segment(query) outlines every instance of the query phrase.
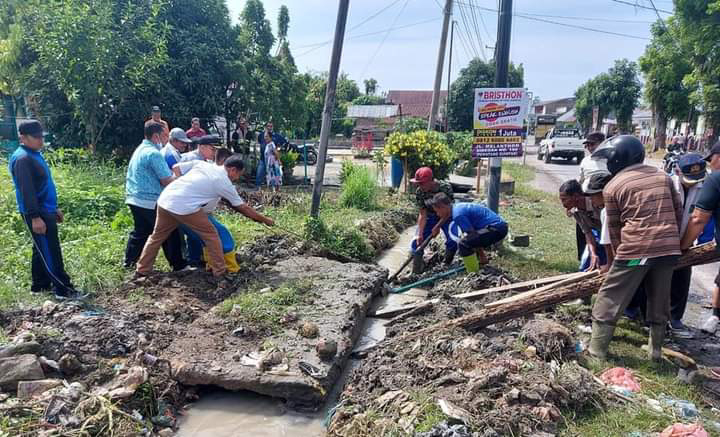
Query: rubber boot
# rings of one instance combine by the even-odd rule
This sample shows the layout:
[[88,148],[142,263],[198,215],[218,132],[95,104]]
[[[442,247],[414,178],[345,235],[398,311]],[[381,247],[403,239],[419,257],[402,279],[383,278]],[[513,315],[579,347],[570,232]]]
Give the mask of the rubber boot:
[[424,269],[424,261],[423,256],[425,255],[421,252],[415,252],[413,255],[412,270],[412,274],[415,275],[419,275],[423,273]]
[[606,359],[609,346],[612,339],[615,328],[616,326],[602,323],[593,322],[592,327],[592,331],[590,343],[588,349],[589,354],[594,357],[602,360]]
[[477,257],[475,253],[467,256],[462,257],[466,272],[470,273],[479,272],[479,262]]
[[228,252],[224,254],[225,265],[229,273],[237,273],[240,269],[236,259],[236,255],[234,251],[232,252]]
[[201,259],[205,264],[206,267],[206,271],[212,271],[212,269],[209,262],[209,256],[208,252],[206,248],[203,248]]
[[660,361],[662,358],[662,348],[664,340],[666,333],[666,328],[665,324],[650,324],[649,346],[648,357],[653,361]]
[[446,249],[444,257],[444,261],[443,261],[445,265],[449,265],[453,262],[456,252],[456,250],[452,250]]

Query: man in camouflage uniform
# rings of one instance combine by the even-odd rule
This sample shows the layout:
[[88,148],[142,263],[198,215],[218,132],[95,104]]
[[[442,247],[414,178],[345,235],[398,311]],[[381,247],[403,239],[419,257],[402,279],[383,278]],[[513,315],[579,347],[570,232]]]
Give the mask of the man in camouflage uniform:
[[[421,167],[416,172],[414,178],[410,181],[417,186],[416,193],[416,203],[419,208],[416,236],[411,245],[411,251],[413,254],[413,265],[412,274],[419,274],[423,272],[424,268],[424,259],[423,261],[424,250],[416,250],[422,245],[423,241],[430,237],[433,228],[440,220],[433,208],[427,204],[435,195],[440,192],[445,193],[452,201],[454,198],[453,191],[449,182],[445,181],[435,181],[432,169],[428,167]],[[446,251],[444,260],[445,264],[451,264],[457,250],[457,243],[450,237],[449,232],[450,221],[448,221],[441,226],[446,239]]]

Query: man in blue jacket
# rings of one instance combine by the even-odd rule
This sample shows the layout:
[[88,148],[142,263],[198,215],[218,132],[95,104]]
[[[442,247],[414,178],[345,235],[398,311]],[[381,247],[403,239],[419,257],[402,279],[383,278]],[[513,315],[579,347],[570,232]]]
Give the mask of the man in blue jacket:
[[15,188],[18,209],[31,232],[33,243],[31,270],[32,281],[31,292],[40,292],[53,290],[58,297],[72,297],[75,293],[70,278],[65,271],[60,244],[57,224],[62,223],[64,216],[58,207],[56,189],[51,172],[40,151],[43,147],[43,128],[37,120],[28,120],[20,123],[19,130],[21,144],[11,156],[9,160],[9,168]]
[[[430,202],[432,207],[441,219],[451,220],[464,235],[455,237],[459,239],[458,244],[460,254],[468,273],[479,271],[479,263],[487,264],[487,258],[483,250],[504,239],[508,231],[507,223],[498,215],[481,204],[475,203],[461,203],[453,204],[451,199],[445,193],[441,192],[435,195]],[[438,234],[441,227],[436,225],[432,232],[433,237]]]

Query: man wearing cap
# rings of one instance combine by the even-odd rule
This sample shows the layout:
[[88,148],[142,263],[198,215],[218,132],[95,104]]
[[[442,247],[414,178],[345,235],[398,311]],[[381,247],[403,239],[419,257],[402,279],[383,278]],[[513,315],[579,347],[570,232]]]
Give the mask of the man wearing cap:
[[19,130],[21,144],[9,158],[9,168],[15,187],[18,209],[29,229],[33,240],[32,258],[31,262],[32,292],[41,292],[53,289],[57,297],[69,297],[75,293],[69,277],[65,271],[58,233],[57,223],[62,223],[64,218],[63,213],[58,209],[56,189],[51,172],[40,151],[43,147],[43,128],[37,120],[28,120],[20,123]]
[[[715,222],[715,239],[719,242],[720,230],[720,142],[717,142],[711,149],[704,159],[710,166],[713,171],[710,175],[706,177],[697,199],[681,241],[681,247],[684,251],[691,246],[713,218]],[[720,321],[720,270],[714,280],[715,284],[712,294],[712,312],[701,328],[704,332],[714,333]]]
[[181,160],[181,153],[184,153],[192,142],[192,141],[184,131],[180,128],[173,128],[170,132],[169,137],[169,141],[163,148],[161,152],[169,168],[171,168]]
[[207,134],[205,130],[201,128],[200,123],[200,119],[197,117],[193,117],[191,121],[191,127],[186,133],[188,138],[192,139],[204,136]]
[[[157,200],[164,188],[175,179],[160,151],[164,126],[160,123],[146,123],[145,132],[145,138],[135,150],[129,162],[126,178],[126,201],[131,211],[134,223],[134,227],[129,236],[124,261],[125,267],[131,268],[137,261],[148,238],[151,234],[155,225]],[[182,241],[179,233],[175,230],[163,244],[163,250],[166,257],[173,270],[182,270],[186,265],[182,255]]]
[[153,106],[151,109],[151,118],[145,122],[145,126],[152,122],[159,123],[163,126],[163,135],[165,136],[163,139],[163,144],[167,141],[167,137],[169,134],[169,126],[167,122],[161,118],[161,111],[159,106]]
[[184,162],[196,160],[207,161],[214,161],[216,148],[220,147],[220,137],[216,135],[205,135],[192,141],[197,145],[197,149],[189,152],[183,153],[181,156],[180,162]]
[[585,148],[588,152],[588,156],[584,157],[580,164],[580,173],[579,182],[582,184],[595,173],[607,172],[606,160],[601,157],[593,156],[593,153],[605,139],[605,135],[601,132],[591,132],[583,142]]
[[[479,203],[458,203],[454,205],[450,197],[445,192],[439,192],[428,202],[442,221],[455,223],[463,234],[458,243],[460,253],[467,272],[471,273],[479,271],[479,263],[486,264],[488,260],[484,250],[505,238],[508,231],[507,223],[498,215]],[[433,228],[431,236],[436,237],[439,233],[442,225],[438,224]]]
[[244,173],[244,163],[239,155],[229,157],[221,167],[214,163],[198,162],[187,173],[172,184],[159,195],[157,220],[152,234],[147,241],[137,265],[137,274],[141,276],[149,274],[152,270],[159,248],[172,232],[176,232],[179,225],[186,225],[201,238],[208,252],[208,261],[214,276],[223,276],[227,271],[221,241],[215,228],[208,217],[208,212],[204,209],[208,204],[217,203],[219,198],[224,198],[229,202],[234,210],[253,220],[271,226],[275,225],[273,220],[257,212],[240,198],[232,182],[241,178]]
[[[416,171],[415,177],[410,181],[417,186],[416,193],[416,204],[419,210],[416,235],[411,245],[411,251],[413,254],[413,263],[412,274],[420,274],[424,269],[424,250],[417,250],[422,244],[432,234],[433,228],[441,221],[434,209],[427,204],[437,193],[444,192],[450,200],[454,199],[452,187],[448,181],[435,181],[431,167],[421,167]],[[451,263],[457,250],[457,244],[449,235],[449,228],[450,224],[447,220],[440,225],[446,237],[446,250],[444,263],[449,264]]]

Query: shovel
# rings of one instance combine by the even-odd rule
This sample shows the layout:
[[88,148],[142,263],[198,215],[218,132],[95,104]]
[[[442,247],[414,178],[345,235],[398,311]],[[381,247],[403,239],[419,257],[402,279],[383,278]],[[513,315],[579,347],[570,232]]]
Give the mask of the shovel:
[[[404,269],[412,260],[414,256],[413,252],[400,267],[387,281],[387,283],[391,283]],[[434,237],[433,237],[432,233],[428,238],[424,240],[422,244],[414,252],[422,251]],[[445,222],[444,218],[435,226],[442,226]]]

